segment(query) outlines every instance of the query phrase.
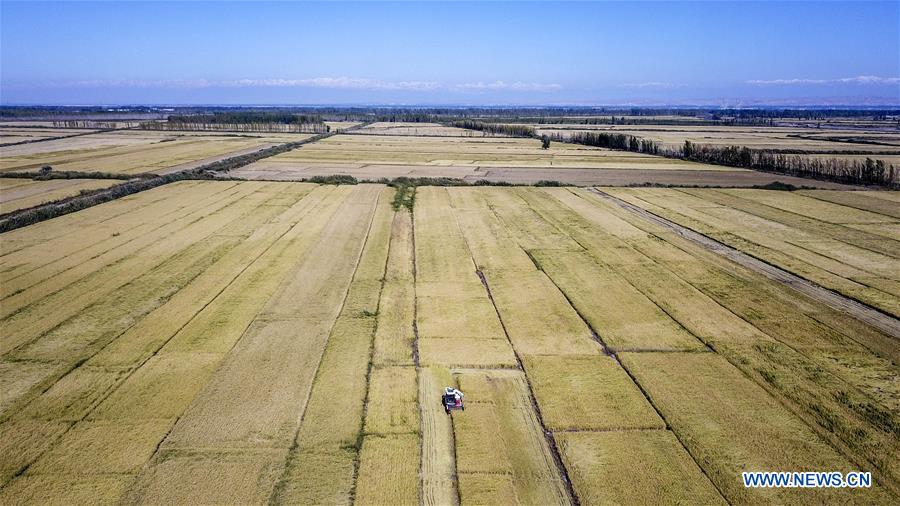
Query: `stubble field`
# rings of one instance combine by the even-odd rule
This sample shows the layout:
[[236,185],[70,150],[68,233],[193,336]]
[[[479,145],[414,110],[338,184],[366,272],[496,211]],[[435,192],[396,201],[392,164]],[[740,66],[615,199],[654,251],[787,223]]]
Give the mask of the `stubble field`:
[[[191,181],[171,184],[0,235],[0,379],[4,393],[0,407],[0,497],[3,503],[535,504],[688,502],[700,504],[819,503],[895,503],[900,492],[900,396],[897,339],[712,253],[585,190],[572,188],[420,187],[411,210],[394,204],[395,189],[381,185],[323,186],[301,183]],[[892,194],[862,198],[848,192],[711,191],[643,193],[622,190],[617,196],[668,209],[673,220],[693,209],[718,209],[704,232],[729,231],[726,218],[757,216],[749,230],[769,237],[780,222],[775,252],[792,242],[816,244],[842,256],[804,255],[784,268],[829,271],[825,281],[863,283],[893,296],[896,229]],[[739,473],[750,470],[871,470],[877,482],[870,489],[744,489]],[[438,401],[444,385],[464,391],[467,409],[446,416]]]

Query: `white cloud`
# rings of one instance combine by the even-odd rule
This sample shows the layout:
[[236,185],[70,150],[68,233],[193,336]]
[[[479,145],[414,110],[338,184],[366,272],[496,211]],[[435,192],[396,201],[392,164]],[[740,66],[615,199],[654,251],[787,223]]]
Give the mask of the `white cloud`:
[[871,85],[893,85],[900,84],[900,77],[884,77],[869,75],[864,75],[860,76],[834,79],[800,79],[796,78],[792,79],[758,80],[750,80],[746,81],[747,84],[756,85],[787,85],[832,84],[842,84],[846,83],[850,84]]
[[562,85],[556,84],[533,83],[519,82],[507,83],[503,81],[484,82],[465,83],[454,85],[450,88],[466,91],[492,91],[501,90],[524,91],[554,91],[562,89]]

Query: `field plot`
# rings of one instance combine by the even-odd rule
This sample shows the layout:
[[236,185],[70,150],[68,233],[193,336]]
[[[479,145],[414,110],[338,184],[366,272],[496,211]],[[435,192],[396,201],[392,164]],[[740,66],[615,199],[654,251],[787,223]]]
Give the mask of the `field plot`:
[[858,192],[841,192],[840,203],[832,202],[836,198],[832,192],[823,193],[821,200],[816,192],[807,192],[801,195],[760,190],[654,190],[608,189],[610,193],[648,210],[850,297],[854,298],[895,316],[900,315],[900,237],[895,232],[900,223],[889,201]]
[[0,126],[0,145],[12,143],[41,140],[57,137],[89,133],[95,130],[79,129],[64,129],[42,128],[37,127],[27,128],[21,127],[11,128]]
[[355,132],[360,134],[377,135],[412,136],[428,136],[469,137],[483,137],[485,134],[471,130],[454,127],[449,127],[436,123],[416,123],[394,122],[376,122],[360,129]]
[[813,185],[824,188],[850,188],[843,185],[727,167],[695,163],[629,152],[615,151],[563,143],[552,143],[548,150],[541,150],[539,140],[522,138],[447,136],[381,134],[357,135],[368,130],[364,128],[349,135],[338,135],[230,172],[232,176],[248,179],[293,180],[337,174],[352,175],[358,179],[373,181],[383,178],[408,177],[450,177],[472,181],[483,180],[530,184],[543,180],[553,180],[579,185],[628,185],[648,183],[698,185],[729,185],[742,186],[763,185],[778,180],[796,185]]
[[266,136],[136,131],[126,130],[13,146],[4,148],[0,160],[0,172],[28,170],[35,170],[45,165],[51,165],[55,170],[92,171],[133,174],[146,172],[165,173],[187,169],[227,157],[252,151],[280,143],[303,139],[310,136],[303,134],[275,134]]
[[63,198],[77,195],[84,191],[106,188],[122,182],[117,180],[63,179],[43,181],[34,181],[29,179],[9,178],[0,178],[0,214],[27,208]]
[[[713,253],[586,190],[570,188],[418,187],[411,210],[394,202],[396,189],[380,185],[331,186],[263,181],[187,181],[164,186],[3,234],[0,259],[0,428],[0,502],[12,504],[82,503],[214,504],[522,504],[688,503],[697,504],[824,503],[895,504],[900,493],[900,346],[895,338]],[[740,213],[746,229],[774,237],[833,254],[832,263],[867,272],[885,287],[893,286],[892,193],[623,190],[620,195],[658,211],[670,201],[679,212],[711,212],[705,231]],[[871,489],[744,489],[739,473],[749,470],[872,471],[875,482]],[[446,414],[439,398],[447,385],[463,391],[466,409]]]

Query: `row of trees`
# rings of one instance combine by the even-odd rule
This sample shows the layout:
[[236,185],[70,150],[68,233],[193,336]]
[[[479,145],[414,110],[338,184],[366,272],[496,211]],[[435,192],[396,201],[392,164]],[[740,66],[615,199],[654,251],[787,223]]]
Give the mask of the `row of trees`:
[[897,179],[898,175],[893,165],[868,157],[864,160],[840,158],[823,158],[768,152],[764,150],[752,150],[748,147],[730,146],[726,147],[699,145],[686,140],[679,150],[667,150],[666,156],[705,163],[744,168],[768,172],[783,173],[796,176],[830,180],[847,183],[889,186],[896,186],[900,183]]
[[222,132],[261,133],[326,133],[330,131],[330,127],[323,123],[205,123],[183,122],[159,122],[141,122],[139,128],[146,130],[175,131],[199,131]]
[[526,125],[515,125],[496,123],[488,123],[472,120],[457,120],[449,123],[449,126],[472,130],[482,131],[489,135],[497,135],[515,137],[536,137],[536,132],[534,128]]
[[91,120],[62,120],[60,121],[53,121],[52,124],[54,128],[70,128],[93,129],[107,129],[126,128],[135,126],[139,123],[133,122],[99,121]]
[[618,133],[596,132],[575,132],[569,135],[557,134],[553,134],[549,139],[561,142],[567,142],[580,144],[590,146],[619,150],[637,152],[656,155],[660,153],[660,148],[658,143],[654,141],[637,137],[632,135]]
[[218,112],[211,114],[169,115],[167,119],[171,123],[228,124],[272,123],[281,124],[297,124],[322,123],[324,119],[319,115],[299,114],[284,112],[246,111],[231,111],[227,112]]

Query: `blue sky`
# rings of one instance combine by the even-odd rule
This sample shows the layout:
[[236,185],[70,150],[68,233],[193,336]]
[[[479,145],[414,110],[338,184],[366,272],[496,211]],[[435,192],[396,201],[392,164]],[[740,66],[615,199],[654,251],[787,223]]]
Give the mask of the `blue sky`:
[[0,4],[0,100],[4,104],[125,104],[649,104],[900,104],[900,2],[576,2],[479,3],[219,2],[21,3],[2,0]]

